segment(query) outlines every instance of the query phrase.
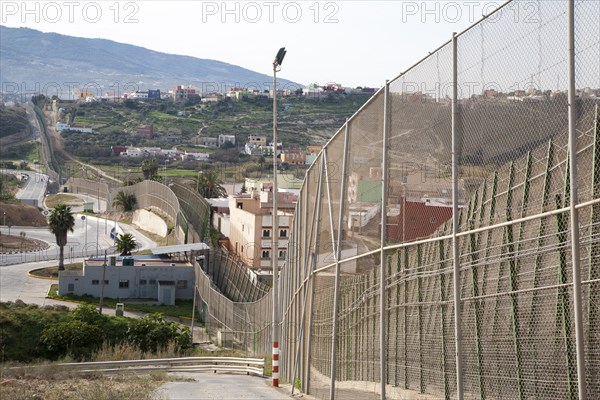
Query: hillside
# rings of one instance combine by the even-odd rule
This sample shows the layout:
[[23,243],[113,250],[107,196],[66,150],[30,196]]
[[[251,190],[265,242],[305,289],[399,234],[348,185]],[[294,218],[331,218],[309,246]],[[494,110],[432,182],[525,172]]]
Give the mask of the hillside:
[[[270,82],[272,77],[249,70],[242,67],[214,60],[205,59],[162,53],[135,46],[102,39],[90,39],[43,32],[26,28],[8,28],[0,25],[0,64],[2,87],[5,87],[4,83],[23,82],[27,89],[32,90],[53,83],[52,87],[61,82],[79,82],[83,85],[99,86],[103,91],[122,91],[125,84],[129,85],[128,90],[133,89],[136,84],[139,89],[156,88],[166,90],[178,84],[192,85],[200,89],[209,84],[221,87],[244,84]],[[60,97],[69,98],[68,87],[64,85]],[[281,78],[280,83],[294,85],[294,83]]]
[[0,109],[0,138],[18,134],[29,133],[29,124],[25,109],[21,107],[12,107],[4,109]]
[[[108,155],[111,146],[120,145],[136,145],[169,147],[190,145],[193,139],[202,128],[202,136],[216,137],[220,134],[236,135],[236,143],[243,146],[249,134],[272,136],[272,100],[264,97],[251,97],[237,101],[229,100],[216,103],[179,105],[169,101],[159,101],[112,103],[60,103],[65,112],[61,118],[78,126],[92,127],[97,134],[92,135],[73,132],[63,132],[64,148],[75,156],[89,157],[95,155]],[[328,97],[320,100],[294,96],[283,98],[278,104],[278,123],[280,139],[286,147],[296,146],[301,147],[311,144],[324,144],[369,97],[368,95],[360,96],[347,96],[342,95]],[[154,138],[136,135],[136,128],[143,124],[152,124],[154,129]]]

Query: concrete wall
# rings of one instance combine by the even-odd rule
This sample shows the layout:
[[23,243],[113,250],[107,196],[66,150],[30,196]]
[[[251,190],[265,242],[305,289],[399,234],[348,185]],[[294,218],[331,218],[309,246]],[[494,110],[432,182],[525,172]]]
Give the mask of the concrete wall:
[[162,237],[166,237],[168,232],[168,227],[166,222],[159,216],[150,211],[143,209],[139,209],[134,211],[132,223],[147,231],[158,235]]

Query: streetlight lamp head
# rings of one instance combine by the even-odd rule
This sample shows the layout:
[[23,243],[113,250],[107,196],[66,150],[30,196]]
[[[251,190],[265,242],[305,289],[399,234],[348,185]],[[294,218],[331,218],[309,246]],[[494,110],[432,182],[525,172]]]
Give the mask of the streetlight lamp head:
[[274,61],[274,66],[281,66],[284,58],[287,52],[285,48],[286,47],[283,47],[279,49],[279,50]]

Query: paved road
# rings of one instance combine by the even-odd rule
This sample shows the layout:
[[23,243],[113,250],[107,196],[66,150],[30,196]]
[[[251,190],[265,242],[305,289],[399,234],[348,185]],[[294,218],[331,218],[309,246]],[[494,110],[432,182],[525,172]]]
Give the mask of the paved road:
[[[68,242],[64,249],[65,262],[71,262],[72,259],[82,257],[86,255],[91,256],[102,255],[105,249],[111,254],[114,250],[114,243],[110,236],[111,229],[115,226],[115,222],[86,215],[86,220],[82,220],[80,215],[76,213],[74,232],[67,235]],[[57,260],[59,250],[55,243],[55,238],[47,228],[15,227],[8,228],[4,226],[0,228],[0,233],[16,236],[25,231],[25,237],[42,240],[50,245],[48,249],[36,252],[11,254],[0,254],[0,266],[22,263]],[[131,226],[124,224],[118,224],[125,233],[132,233],[138,242],[138,251],[156,247],[156,243]]]
[[[51,284],[58,281],[54,281],[34,278],[27,275],[30,270],[58,265],[56,260],[58,251],[56,244],[52,244],[51,250],[34,253],[11,255],[0,255],[0,301],[14,301],[19,299],[27,303],[32,303],[41,305],[54,304],[64,304],[77,306],[73,303],[58,302],[45,298]],[[54,243],[54,236],[45,228],[23,228],[27,236]],[[156,243],[128,225],[120,224],[121,228],[126,232],[133,233],[143,249],[156,247]],[[67,247],[74,243],[70,234],[69,241],[65,251],[65,262],[81,262],[81,247],[72,260]],[[82,221],[78,220],[79,224],[75,229],[77,238],[85,237],[82,226]],[[105,238],[103,246],[112,245],[112,241]],[[89,254],[96,254],[95,240]],[[92,224],[88,224],[88,231],[94,229]],[[2,227],[2,234],[6,233],[7,229]],[[103,223],[101,219],[99,226]]]
[[237,374],[191,373],[176,373],[171,375],[181,378],[193,379],[193,382],[170,382],[161,386],[158,392],[164,398],[172,400],[278,400],[292,398],[290,395],[290,388],[273,388],[270,384],[270,378],[266,378]]

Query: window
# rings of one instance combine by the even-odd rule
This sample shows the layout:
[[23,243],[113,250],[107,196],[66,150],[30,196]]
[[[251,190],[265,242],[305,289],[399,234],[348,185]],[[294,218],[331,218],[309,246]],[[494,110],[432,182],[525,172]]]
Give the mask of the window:
[[129,280],[120,280],[119,283],[119,288],[129,288]]
[[262,258],[270,258],[270,251],[268,250],[263,250],[262,253]]
[[156,280],[154,279],[150,279],[149,282],[150,285],[156,285]]
[[108,285],[109,284],[109,280],[105,280],[104,283],[104,285]]
[[99,285],[99,282],[101,281],[97,280],[92,280],[92,285]]
[[287,229],[282,229],[281,231],[280,229],[280,235],[278,236],[283,237],[287,237]]
[[286,255],[286,251],[284,250],[279,250],[279,259],[285,259]]
[[265,238],[271,237],[270,236],[270,230],[268,229],[263,229],[263,233],[262,237]]
[[68,292],[73,292],[74,290],[74,285],[73,283],[69,283],[68,286]]
[[145,279],[141,279],[140,281],[140,285],[145,285],[147,284],[147,280]]
[[178,280],[177,283],[177,288],[180,289],[186,289],[188,281],[186,280]]

